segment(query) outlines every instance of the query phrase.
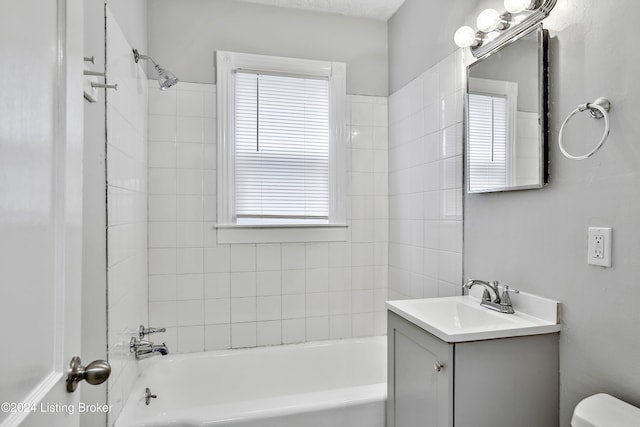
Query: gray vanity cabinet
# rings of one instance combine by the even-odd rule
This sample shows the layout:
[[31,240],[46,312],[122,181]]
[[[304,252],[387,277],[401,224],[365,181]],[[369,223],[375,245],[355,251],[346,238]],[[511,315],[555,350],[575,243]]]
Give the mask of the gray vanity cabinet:
[[559,362],[558,333],[468,342],[448,343],[443,341],[392,312],[388,312],[388,380],[387,427],[558,427],[558,379]]
[[388,372],[389,380],[388,384],[387,427],[410,427],[417,426],[440,427],[453,427],[453,371],[452,367],[454,347],[389,311],[388,326]]

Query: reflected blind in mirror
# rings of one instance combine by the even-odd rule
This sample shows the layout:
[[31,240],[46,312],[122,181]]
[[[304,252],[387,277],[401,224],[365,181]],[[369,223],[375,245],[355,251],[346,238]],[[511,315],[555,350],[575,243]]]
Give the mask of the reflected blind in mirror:
[[329,83],[327,79],[320,79],[281,75],[269,75],[238,71],[235,76],[235,212],[238,223],[283,223],[328,222],[329,212]]
[[469,124],[468,129],[468,172],[469,188],[470,192],[488,189],[503,188],[507,186],[507,101],[506,97],[469,93],[468,98],[468,118]]

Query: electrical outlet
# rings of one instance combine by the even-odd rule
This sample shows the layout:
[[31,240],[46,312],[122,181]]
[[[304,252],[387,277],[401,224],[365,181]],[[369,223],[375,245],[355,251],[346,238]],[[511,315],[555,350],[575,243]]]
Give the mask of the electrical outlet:
[[611,267],[612,228],[594,227],[589,227],[588,232],[588,264],[605,267]]
[[598,234],[594,234],[593,237],[593,244],[594,244],[592,253],[592,257],[599,259],[603,259],[604,257],[604,238],[602,235]]

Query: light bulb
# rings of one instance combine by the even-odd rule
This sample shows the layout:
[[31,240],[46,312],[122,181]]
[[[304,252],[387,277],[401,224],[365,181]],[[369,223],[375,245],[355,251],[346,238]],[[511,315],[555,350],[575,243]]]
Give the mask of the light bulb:
[[454,41],[456,45],[462,48],[473,46],[476,42],[476,34],[472,27],[466,26],[461,26],[455,33],[454,37]]
[[518,13],[528,9],[532,9],[534,2],[533,0],[504,0],[504,5],[506,10],[511,13]]
[[477,20],[477,26],[480,31],[485,32],[490,32],[498,29],[501,23],[501,18],[499,13],[494,9],[486,9],[479,14]]

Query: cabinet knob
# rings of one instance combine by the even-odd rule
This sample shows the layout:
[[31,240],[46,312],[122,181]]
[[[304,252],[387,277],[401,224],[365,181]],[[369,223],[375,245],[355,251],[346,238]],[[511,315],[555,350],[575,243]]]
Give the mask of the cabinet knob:
[[434,369],[436,372],[440,372],[444,367],[444,365],[437,361],[434,364]]

